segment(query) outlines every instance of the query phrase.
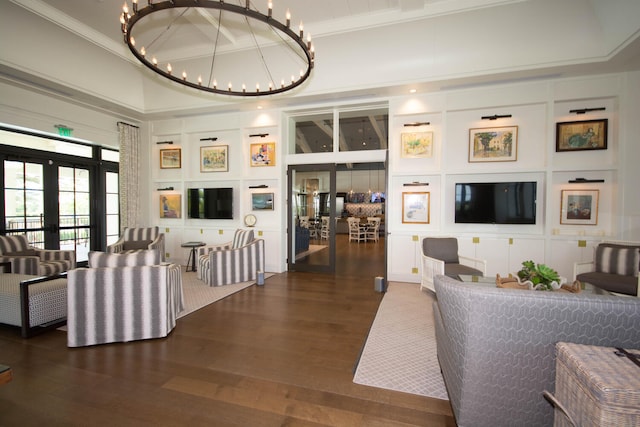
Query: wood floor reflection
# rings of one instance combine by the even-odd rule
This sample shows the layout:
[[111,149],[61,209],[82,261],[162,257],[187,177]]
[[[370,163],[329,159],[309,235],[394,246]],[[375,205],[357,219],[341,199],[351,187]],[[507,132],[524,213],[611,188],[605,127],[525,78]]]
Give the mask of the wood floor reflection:
[[264,286],[252,286],[180,319],[168,338],[74,349],[66,348],[66,332],[54,330],[27,340],[22,339],[16,327],[0,326],[0,364],[11,365],[14,380],[0,387],[0,425],[9,426],[268,426],[454,426],[450,405],[445,401],[358,385],[352,382],[354,368],[383,294],[374,291],[373,277],[382,273],[384,254],[379,258],[373,246],[385,244],[381,241],[375,244],[349,243],[338,247],[341,254],[337,275],[296,272],[277,274],[267,279]]
[[[377,241],[358,242],[352,241],[350,243],[348,234],[336,234],[336,274],[345,276],[362,275],[370,276],[372,281],[375,276],[384,276],[385,248],[385,241],[383,236]],[[316,265],[327,265],[329,262],[329,256],[328,241],[319,239],[311,239],[309,244],[327,246],[324,249],[296,259],[296,263]]]

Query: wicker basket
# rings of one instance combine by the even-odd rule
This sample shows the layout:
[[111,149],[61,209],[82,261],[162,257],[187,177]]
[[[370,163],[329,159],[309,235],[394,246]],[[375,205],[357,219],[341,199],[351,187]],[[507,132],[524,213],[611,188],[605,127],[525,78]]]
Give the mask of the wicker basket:
[[[575,426],[608,426],[613,427],[640,426],[640,368],[625,356],[619,356],[614,348],[600,347],[561,342],[557,344],[555,398],[567,412],[568,417],[556,411],[554,427]],[[626,350],[637,354],[640,350]]]

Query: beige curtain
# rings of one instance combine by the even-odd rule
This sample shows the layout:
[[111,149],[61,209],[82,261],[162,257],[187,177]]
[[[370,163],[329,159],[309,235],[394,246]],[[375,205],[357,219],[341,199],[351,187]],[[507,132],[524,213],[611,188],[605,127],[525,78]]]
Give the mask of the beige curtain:
[[118,122],[120,156],[119,169],[120,220],[120,226],[121,232],[126,227],[136,227],[138,222],[139,200],[139,179],[140,161],[139,157],[140,143],[140,131],[138,127],[121,122]]

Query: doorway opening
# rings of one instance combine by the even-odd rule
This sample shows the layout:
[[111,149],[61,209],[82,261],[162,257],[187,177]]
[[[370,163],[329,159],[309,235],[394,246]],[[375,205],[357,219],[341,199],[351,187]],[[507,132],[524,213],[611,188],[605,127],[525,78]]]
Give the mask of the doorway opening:
[[383,162],[328,165],[301,165],[291,166],[289,172],[289,221],[288,270],[293,271],[307,271],[333,273],[342,276],[357,276],[386,277],[386,226],[385,222],[386,202],[386,169]]

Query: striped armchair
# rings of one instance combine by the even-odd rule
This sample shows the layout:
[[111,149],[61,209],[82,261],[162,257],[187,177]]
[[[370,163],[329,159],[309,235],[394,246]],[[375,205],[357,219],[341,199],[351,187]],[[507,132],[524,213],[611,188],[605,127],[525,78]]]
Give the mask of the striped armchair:
[[11,262],[11,273],[39,276],[52,276],[69,270],[75,268],[76,264],[76,258],[75,251],[71,250],[49,250],[41,249],[30,246],[25,235],[10,235],[8,236],[0,236],[0,262]]
[[178,315],[183,309],[183,300],[181,267],[176,264],[159,264],[157,250],[144,250],[129,254],[112,254],[96,252],[89,252],[89,268],[74,269],[68,272],[67,306],[67,347],[77,347],[116,342],[121,342],[166,337],[176,325]]
[[112,253],[131,253],[137,251],[150,249],[154,250],[158,250],[162,261],[165,261],[165,253],[164,234],[159,232],[159,227],[153,227],[125,228],[121,237],[114,243],[107,246],[107,252]]
[[264,271],[265,265],[265,248],[263,239],[255,239],[253,230],[245,230],[239,229],[235,232],[233,241],[219,245],[204,246],[198,249],[198,278],[211,286],[219,286],[242,282],[256,279],[258,271]]

